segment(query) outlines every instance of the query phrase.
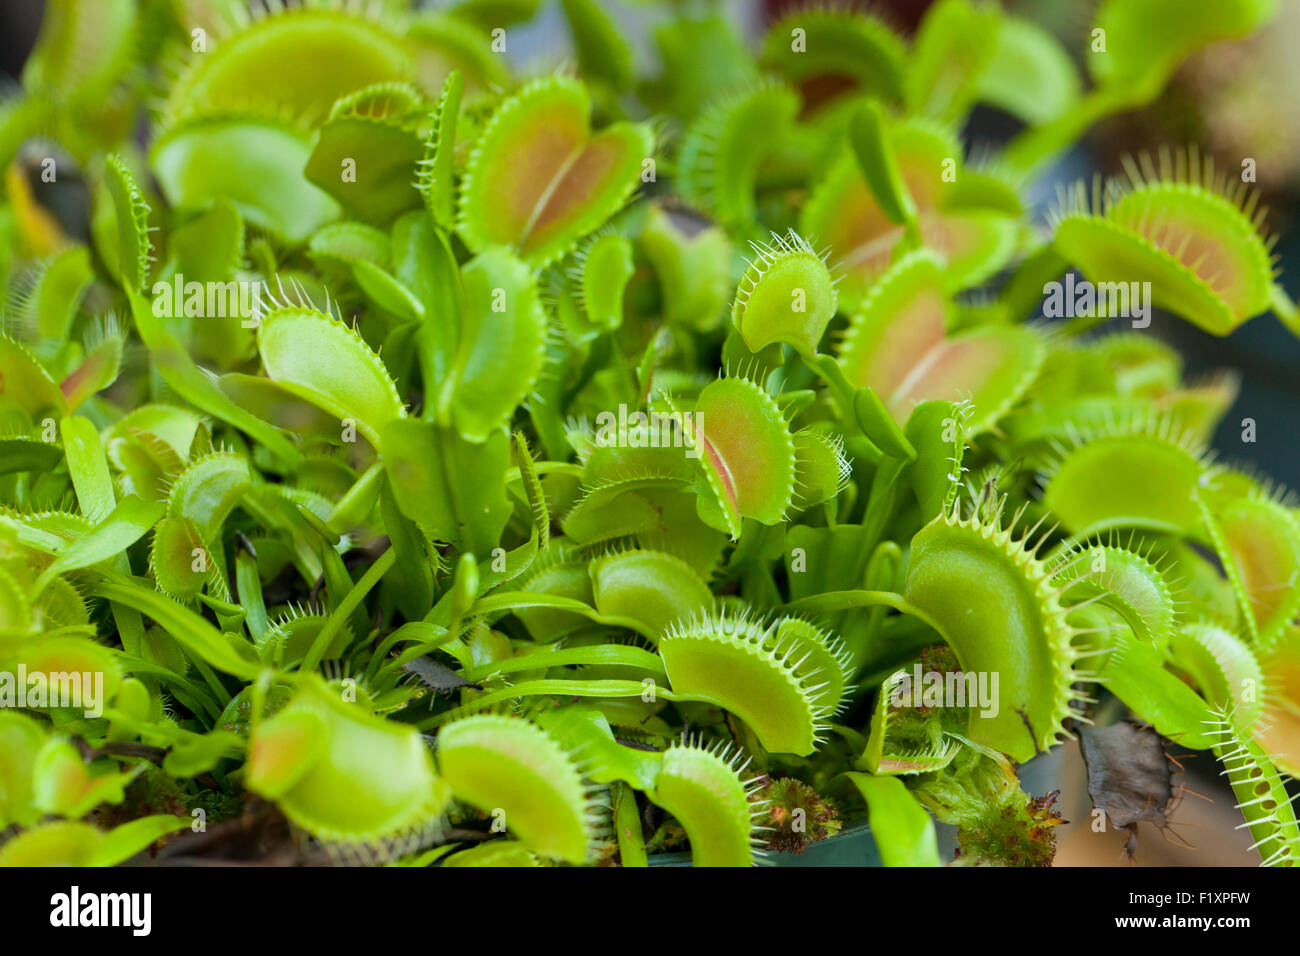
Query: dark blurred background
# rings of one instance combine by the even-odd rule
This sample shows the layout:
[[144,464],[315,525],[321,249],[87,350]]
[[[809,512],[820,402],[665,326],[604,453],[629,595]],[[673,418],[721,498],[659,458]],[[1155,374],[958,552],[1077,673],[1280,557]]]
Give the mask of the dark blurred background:
[[6,0],[0,7],[0,70],[11,80],[16,79],[27,54],[30,50],[35,38],[43,5],[42,0]]

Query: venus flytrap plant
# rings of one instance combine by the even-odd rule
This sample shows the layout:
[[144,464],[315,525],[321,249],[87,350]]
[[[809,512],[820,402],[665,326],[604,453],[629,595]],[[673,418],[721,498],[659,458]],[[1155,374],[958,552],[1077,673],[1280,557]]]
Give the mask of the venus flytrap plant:
[[165,814],[137,818],[108,832],[86,823],[63,821],[43,824],[27,830],[7,843],[0,853],[0,866],[114,866],[133,858],[157,840],[188,826],[184,819]]
[[922,715],[917,709],[897,706],[895,698],[908,679],[907,671],[898,671],[880,686],[868,740],[860,759],[864,769],[877,776],[897,776],[938,772],[950,764],[962,747],[957,735],[964,728],[961,723],[965,715],[961,709],[951,709],[954,720],[936,714]]
[[755,192],[759,171],[766,157],[777,150],[781,132],[790,130],[799,107],[798,99],[790,89],[778,84],[758,84],[753,89],[719,98],[697,117],[684,133],[677,160],[682,193],[696,207],[713,215],[721,224],[744,235],[756,226]]
[[[428,114],[421,93],[410,84],[388,82],[366,87],[336,100],[321,130],[305,168],[306,176],[352,213],[367,221],[388,223],[396,216],[421,202],[413,181],[417,164],[426,152],[416,124]],[[339,171],[355,163],[357,179],[340,177]]]
[[1068,530],[1084,536],[1123,527],[1187,533],[1198,522],[1198,490],[1210,471],[1204,448],[1177,432],[1178,423],[1169,417],[1149,417],[1104,424],[1094,429],[1075,428],[1068,446],[1060,448],[1057,460],[1046,467],[1042,478],[1044,502]]
[[[1017,243],[1016,220],[989,202],[990,196],[954,199],[957,183],[963,181],[963,155],[954,133],[932,120],[917,118],[893,123],[884,135],[874,137],[854,136],[801,212],[800,231],[817,236],[830,245],[833,265],[845,276],[841,289],[853,300],[865,294],[890,263],[892,251],[902,238],[914,245],[918,239],[944,261],[942,282],[951,291],[973,287],[995,273],[1013,256]],[[916,209],[907,223],[895,221],[903,209]],[[882,197],[873,190],[886,185],[891,189]],[[874,172],[881,167],[890,173],[882,178]]]
[[834,660],[828,647],[820,646],[818,638],[782,639],[780,625],[723,614],[687,619],[660,637],[659,646],[673,691],[726,709],[745,720],[766,750],[805,756],[814,751],[830,717],[838,707],[839,700],[827,700],[828,661]]
[[439,733],[438,766],[458,798],[497,817],[536,852],[572,863],[585,861],[595,834],[588,792],[573,756],[564,750],[544,729],[530,722],[499,716],[473,716],[450,724]]
[[1255,489],[1243,496],[1219,502],[1202,512],[1206,535],[1216,548],[1226,576],[1237,596],[1242,620],[1249,636],[1262,648],[1275,644],[1300,608],[1300,600],[1292,592],[1291,585],[1300,569],[1300,533],[1294,509]]
[[[936,518],[913,539],[904,597],[936,621],[964,670],[1000,674],[1003,684],[998,715],[970,723],[970,739],[1022,761],[1051,746],[1066,720],[1074,718],[1074,685],[1089,678],[1087,668],[1080,665],[1079,635],[1062,600],[1062,592],[1037,554],[1044,540],[1034,537],[1038,526],[1017,530],[1018,514],[1005,519],[1002,502],[964,517],[955,509]],[[995,644],[988,635],[1001,629],[1004,636]]]
[[786,236],[773,235],[772,243],[750,243],[755,254],[739,283],[731,312],[732,321],[750,352],[757,353],[776,343],[787,344],[803,355],[813,355],[837,306],[835,281],[823,260],[802,237],[792,231]]
[[647,633],[659,636],[676,620],[712,606],[713,596],[706,584],[688,563],[668,553],[638,550],[611,553],[592,559],[588,566],[591,583],[591,601],[602,615],[633,618],[643,623]]
[[1181,617],[1166,572],[1129,546],[1121,547],[1112,544],[1092,546],[1065,551],[1053,557],[1055,583],[1066,583],[1075,601],[1091,598],[1119,613],[1136,637],[1161,647],[1167,646],[1178,630]]
[[899,259],[878,281],[869,296],[852,316],[837,358],[850,385],[871,387],[884,406],[901,426],[919,401],[970,399],[978,416],[966,421],[967,434],[975,435],[993,425],[1019,399],[1040,369],[1045,351],[1040,335],[1026,326],[977,328],[950,337],[951,307],[942,287],[943,263],[932,253],[921,251]]
[[[583,84],[561,76],[537,80],[503,103],[486,126],[464,170],[458,231],[467,244],[477,252],[492,244],[513,245],[533,265],[544,265],[571,247],[573,242],[606,220],[629,196],[644,158],[651,154],[653,145],[648,128],[641,124],[617,124],[594,134],[590,128],[590,98]],[[517,156],[528,156],[537,173],[529,179],[520,177]]]
[[776,402],[762,388],[746,378],[721,378],[701,390],[694,411],[702,425],[696,440],[703,446],[700,458],[705,486],[698,505],[701,517],[707,524],[729,532],[733,538],[739,538],[742,519],[749,518],[766,525],[781,522],[792,502],[796,468],[796,452],[789,426]]
[[1047,866],[1055,852],[1054,828],[1065,821],[1052,808],[1056,793],[1040,798],[1027,797],[1021,789],[1011,762],[998,752],[967,746],[961,751],[953,765],[918,788],[921,800],[940,820],[958,825],[958,848],[954,865]]
[[251,730],[246,785],[253,791],[276,801],[290,819],[321,840],[340,843],[373,843],[401,838],[435,823],[445,804],[448,790],[434,773],[431,757],[416,730],[372,716],[358,705],[346,703],[319,679],[305,678],[289,701],[275,716],[258,722]]
[[[799,11],[772,25],[755,60],[724,17],[668,17],[655,35],[666,72],[636,83],[628,47],[596,4],[565,2],[578,70],[516,80],[495,48],[500,3],[434,15],[403,4],[291,3],[175,14],[128,5],[110,23],[92,0],[63,0],[42,36],[16,108],[0,111],[0,272],[9,283],[0,346],[0,673],[103,675],[99,716],[51,700],[0,717],[0,862],[119,863],[190,822],[136,805],[141,781],[229,816],[255,794],[287,819],[298,842],[340,861],[428,866],[642,864],[684,847],[696,865],[751,866],[766,850],[801,849],[864,817],[887,865],[938,864],[933,818],[958,825],[959,863],[1050,863],[1057,816],[1019,788],[1014,768],[1093,720],[1113,720],[1106,693],[1177,744],[1216,753],[1265,862],[1292,863],[1297,836],[1281,776],[1297,768],[1297,517],[1288,497],[1210,457],[1207,438],[1236,395],[1231,378],[1185,383],[1177,354],[1141,329],[1090,337],[1108,308],[1054,326],[1023,320],[1069,267],[1095,282],[1150,282],[1153,303],[1217,335],[1272,307],[1287,319],[1258,202],[1190,150],[1127,163],[1124,182],[1068,189],[1043,232],[1027,224],[1028,172],[1098,117],[1153,97],[1183,55],[1264,20],[1267,3],[1168,18],[1162,0],[1109,0],[1098,14],[1117,42],[1093,67],[1089,92],[1058,42],[1033,24],[960,0],[937,3],[910,46],[882,20],[845,10]],[[977,101],[1029,124],[1005,154],[968,152],[957,131]],[[991,701],[909,702],[902,693],[913,666],[994,690]],[[34,149],[92,199],[72,216],[43,190]],[[156,101],[142,154],[117,113]],[[98,116],[86,92],[104,86],[114,105]],[[91,822],[104,806],[125,822],[110,831]],[[816,828],[795,832],[796,809],[816,815]]]
[[755,860],[755,846],[761,838],[756,821],[765,807],[749,799],[757,780],[745,785],[739,775],[747,762],[737,754],[728,755],[725,746],[706,748],[684,741],[666,750],[649,799],[673,814],[681,823],[691,843],[693,864],[699,866],[747,866]]

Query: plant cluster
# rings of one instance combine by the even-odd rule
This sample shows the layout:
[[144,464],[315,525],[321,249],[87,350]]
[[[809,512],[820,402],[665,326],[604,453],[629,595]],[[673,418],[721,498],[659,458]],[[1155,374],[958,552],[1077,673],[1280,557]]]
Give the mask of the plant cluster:
[[[799,851],[865,816],[886,865],[937,865],[934,818],[958,825],[961,863],[1049,864],[1054,848],[1052,800],[1025,794],[1014,769],[1100,716],[1098,700],[1116,699],[1171,742],[1221,758],[1263,861],[1296,863],[1300,840],[1283,779],[1300,771],[1300,517],[1276,486],[1213,458],[1206,442],[1236,397],[1232,375],[1186,383],[1178,354],[1128,318],[1119,287],[1218,336],[1270,309],[1296,329],[1295,309],[1277,285],[1264,217],[1248,187],[1191,148],[1135,158],[1121,175],[1065,191],[1045,223],[1025,203],[1034,176],[1099,118],[1152,101],[1186,55],[1268,21],[1269,0],[1104,0],[1075,57],[1039,26],[970,0],[939,0],[910,38],[870,14],[814,6],[771,24],[757,52],[711,4],[675,5],[654,32],[659,72],[638,74],[629,44],[595,0],[561,0],[573,39],[573,65],[520,77],[508,64],[510,39],[539,3],[468,0],[437,14],[398,0],[244,5],[233,0],[53,0],[19,92],[0,105],[0,277],[8,287],[0,354],[0,668],[0,864],[115,864],[155,844],[183,853],[192,833],[272,804],[300,839],[337,860],[421,865],[646,864],[657,850],[688,849],[695,865],[749,865],[769,849]],[[971,153],[959,134],[976,103],[1011,113],[1025,128],[1004,150]],[[1045,290],[1072,269],[1100,292],[1063,323],[1035,321]],[[913,672],[944,688],[993,687],[992,700],[901,693]]]

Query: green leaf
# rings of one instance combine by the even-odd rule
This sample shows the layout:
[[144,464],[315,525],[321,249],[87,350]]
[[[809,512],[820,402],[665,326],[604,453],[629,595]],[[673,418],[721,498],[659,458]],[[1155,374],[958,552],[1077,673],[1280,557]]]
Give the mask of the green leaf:
[[902,37],[881,19],[855,9],[828,6],[802,9],[788,14],[772,26],[764,43],[762,60],[800,87],[806,110],[817,115],[842,99],[862,95],[879,97],[891,103],[902,100],[906,44]]
[[658,281],[662,312],[667,323],[694,330],[704,331],[716,325],[734,288],[731,272],[731,245],[726,233],[715,225],[693,230],[698,224],[655,203],[648,210],[637,242],[638,250],[649,260]]
[[92,586],[93,593],[136,610],[155,621],[191,655],[220,670],[245,680],[252,680],[260,673],[260,665],[244,656],[208,621],[169,598],[141,585],[138,580],[115,572],[102,571],[103,579]]
[[75,317],[83,297],[93,279],[89,249],[82,245],[72,245],[61,252],[42,269],[30,294],[26,308],[29,313],[27,321],[39,338],[56,340],[61,343],[67,340]]
[[948,401],[927,401],[916,406],[906,424],[905,434],[916,451],[916,459],[909,468],[907,473],[924,518],[931,518],[950,507],[960,485],[965,444],[963,414],[960,406]]
[[60,551],[53,562],[43,572],[36,585],[38,591],[43,589],[54,577],[67,571],[88,567],[110,559],[123,552],[147,533],[162,516],[163,506],[132,496],[122,500],[111,513],[91,531]]
[[581,267],[581,298],[583,307],[590,321],[598,327],[611,330],[619,327],[623,320],[625,287],[635,272],[632,243],[616,233],[599,236],[579,252]]
[[547,327],[530,266],[502,249],[483,251],[461,269],[465,300],[457,350],[438,399],[464,437],[480,442],[505,423],[518,404],[528,396],[541,369]]
[[87,823],[63,821],[43,824],[25,831],[0,848],[0,867],[19,866],[115,866],[140,853],[156,840],[170,832],[190,826],[192,820],[166,815],[156,815],[137,819],[106,833]]
[[57,444],[42,441],[38,439],[12,438],[0,438],[0,475],[25,472],[47,472],[53,469],[62,458],[61,450]]
[[1111,628],[1111,640],[1102,645],[1110,648],[1104,656],[1098,675],[1108,690],[1121,700],[1141,719],[1178,745],[1196,749],[1211,747],[1217,739],[1210,724],[1212,714],[1209,705],[1181,679],[1164,667],[1166,656],[1164,651],[1131,635],[1126,628]]
[[988,713],[972,710],[966,734],[969,739],[1022,762],[1054,745],[1067,720],[1074,715],[1075,681],[1082,679],[1080,633],[1059,599],[1054,599],[1051,570],[1035,557],[1036,544],[1027,533],[1015,534],[1014,518],[1007,523],[996,507],[975,506],[967,515],[956,505],[922,528],[912,539],[903,598],[928,616],[956,654],[963,671],[1000,674],[997,708]]
[[277,714],[256,724],[250,735],[247,779],[251,789],[272,798],[293,822],[324,842],[357,843],[412,836],[432,824],[444,809],[450,797],[446,786],[434,772],[432,758],[418,732],[410,725],[375,717],[363,706],[345,701],[340,693],[314,674],[301,677],[292,700]]
[[408,80],[415,68],[405,44],[378,20],[350,10],[310,7],[280,11],[257,19],[191,61],[192,67],[173,85],[164,111],[169,119],[195,114],[254,109],[262,117],[289,117],[299,124],[319,124],[340,97],[372,84]]
[[25,88],[74,101],[81,100],[88,106],[96,101],[122,77],[135,61],[139,11],[131,0],[51,0],[46,9],[37,42],[23,69],[22,77]]
[[770,242],[750,242],[754,257],[740,280],[732,310],[732,321],[750,351],[756,353],[776,343],[788,344],[805,357],[814,355],[827,325],[836,312],[838,299],[833,278],[823,260],[802,237],[792,231],[784,236],[773,233]]
[[590,837],[584,788],[574,759],[562,749],[553,736],[535,724],[520,719],[493,715],[471,716],[450,724],[439,733],[438,767],[458,798],[487,813],[503,810],[508,827],[534,852],[571,863],[581,863],[586,859]]
[[397,215],[421,203],[415,183],[417,166],[426,150],[412,120],[423,108],[419,93],[410,85],[387,83],[357,91],[336,103],[327,122],[321,127],[303,175],[356,217],[370,223],[387,224]]
[[84,763],[80,754],[70,741],[55,737],[47,740],[37,754],[33,767],[33,804],[47,814],[54,814],[72,819],[80,819],[102,803],[121,803],[125,798],[125,787],[137,772],[94,772]]
[[278,309],[263,317],[257,329],[258,350],[268,376],[287,390],[345,421],[354,421],[358,430],[373,444],[377,444],[379,435],[388,424],[405,416],[405,410],[386,367],[356,331],[334,317],[310,309],[289,307]]
[[171,233],[168,246],[175,263],[176,271],[185,276],[187,281],[229,281],[242,266],[245,252],[245,230],[243,218],[234,203],[224,196],[218,196],[211,206]]
[[963,119],[978,94],[978,83],[997,51],[1001,22],[1000,11],[994,6],[977,5],[967,0],[940,0],[927,10],[915,41],[906,75],[906,100],[911,110],[951,121]]
[[384,474],[379,500],[383,525],[397,558],[397,575],[401,585],[398,602],[408,620],[420,619],[433,604],[433,562],[427,552],[424,538],[412,522],[398,509],[393,491],[391,475]]
[[430,130],[424,144],[424,154],[419,166],[416,183],[430,215],[437,226],[445,231],[453,228],[455,211],[455,149],[464,80],[460,72],[454,69],[447,77],[431,118]]
[[424,314],[424,306],[413,293],[384,269],[369,261],[359,260],[351,264],[352,274],[361,290],[373,304],[403,321],[412,323],[420,321]]
[[864,434],[879,448],[892,457],[911,462],[918,456],[916,450],[874,391],[868,386],[863,386],[854,393],[854,415]]
[[562,6],[572,34],[579,68],[584,77],[605,81],[613,90],[622,91],[631,86],[633,79],[631,49],[614,23],[598,4],[590,0],[562,0]]
[[[450,366],[454,356],[463,313],[467,307],[461,273],[447,234],[436,228],[427,216],[413,213],[401,217],[394,223],[392,234],[392,257],[395,276],[423,305],[423,317],[417,333],[418,358],[426,390],[431,396],[439,384],[448,380]],[[436,400],[427,397],[422,417],[431,419],[440,411]]]
[[1172,73],[1188,55],[1213,42],[1245,36],[1273,18],[1279,10],[1277,0],[1225,0],[1219,3],[1189,6],[1174,0],[1107,0],[1098,9],[1094,29],[1104,31],[1104,49],[1092,49],[1087,59],[1090,72],[1103,87],[1123,90],[1133,105],[1141,105],[1157,96]]
[[482,443],[470,443],[448,428],[410,419],[391,421],[380,436],[379,448],[387,464],[395,498],[402,511],[436,540],[451,543],[458,551],[487,556],[496,545],[513,509],[506,492],[506,472],[509,466],[509,440],[504,430],[493,431]]
[[97,394],[106,389],[117,379],[122,367],[125,349],[125,336],[119,329],[115,320],[98,324],[87,336],[87,351],[80,364],[61,381],[60,388],[65,394],[69,411],[74,411]]
[[590,568],[594,604],[601,615],[631,618],[642,622],[646,633],[659,635],[677,620],[708,609],[713,605],[713,598],[705,583],[685,561],[668,554],[646,551],[627,551],[610,554],[591,563]]
[[231,400],[192,359],[155,313],[147,300],[138,295],[129,297],[136,326],[163,380],[183,398],[196,407],[247,432],[279,457],[291,463],[298,460],[299,453],[293,444],[278,430]]
[[60,427],[68,469],[82,514],[93,521],[100,521],[106,518],[116,505],[117,500],[100,436],[90,420],[77,416],[68,416],[60,420]]
[[[937,254],[944,266],[940,278],[946,290],[954,291],[980,284],[1001,269],[1016,253],[1019,231],[1017,220],[1004,209],[1006,186],[993,190],[967,187],[961,144],[949,129],[916,117],[891,122],[889,136],[900,174],[917,209],[915,228],[905,228],[894,223],[878,203],[852,151],[846,147],[815,184],[799,215],[799,231],[829,245],[831,265],[841,274],[840,296],[851,303],[861,300],[890,265],[919,243]],[[996,205],[981,205],[995,199]]]
[[600,225],[621,206],[637,186],[643,161],[650,157],[654,142],[647,126],[620,122],[593,134],[590,125],[591,102],[585,88],[575,80],[557,76],[534,81],[504,103],[489,121],[469,160],[462,183],[458,231],[471,250],[480,251],[491,245],[511,245],[532,265],[545,265],[573,247],[578,239]]
[[[490,30],[504,27],[517,19],[514,12],[506,14],[502,8],[522,6],[535,8],[540,0],[523,0],[522,4],[507,1],[499,4],[460,3],[454,15],[425,10],[415,12],[407,21],[406,40],[413,54],[417,81],[428,97],[436,97],[453,71],[463,75],[466,92],[473,96],[505,88],[511,83],[509,66],[502,54],[494,49]],[[479,6],[498,8],[483,11],[487,22],[480,27],[462,18],[460,11]]]
[[852,116],[849,128],[849,138],[860,169],[884,215],[896,225],[915,221],[917,210],[904,180],[886,130],[886,120],[879,105],[868,101]]
[[781,523],[793,497],[796,459],[790,429],[775,401],[760,387],[742,377],[715,380],[702,390],[695,410],[693,445],[702,467],[707,496],[699,498],[700,517],[712,526],[728,531],[734,539],[739,537],[741,518],[750,517],[764,524]]
[[678,744],[665,751],[654,790],[648,793],[651,800],[671,813],[686,831],[691,847],[692,865],[698,867],[736,867],[753,865],[754,823],[746,789],[737,772],[738,757],[729,759],[726,752],[716,752],[688,744]]
[[839,362],[850,385],[871,387],[897,423],[905,422],[917,405],[928,400],[970,401],[973,407],[966,427],[972,436],[993,427],[1031,384],[1047,353],[1039,334],[1024,326],[982,326],[950,335],[951,305],[942,288],[942,264],[936,256],[923,251],[906,255],[889,269],[854,315],[839,351]]
[[58,419],[67,413],[65,396],[47,371],[24,345],[0,333],[0,385],[0,410],[15,408],[21,410],[31,421],[37,422],[47,415]]
[[844,774],[858,789],[867,803],[873,836],[885,866],[940,866],[933,820],[920,803],[897,777],[879,777],[857,772]]
[[1152,305],[1168,309],[1214,335],[1226,335],[1249,318],[1271,307],[1272,269],[1268,240],[1262,235],[1264,218],[1245,182],[1227,188],[1211,157],[1203,160],[1194,148],[1184,153],[1161,152],[1157,161],[1146,155],[1126,164],[1126,183],[1112,185],[1105,195],[1090,195],[1082,182],[1067,193],[1057,218],[1054,246],[1067,261],[1074,263],[1101,292],[1093,313],[1099,318],[1138,315],[1133,290],[1149,288],[1148,311]]
[[1035,126],[1052,121],[1074,107],[1080,94],[1081,82],[1072,60],[1053,35],[1030,21],[1018,17],[1004,16],[997,32],[997,49],[978,79],[980,101],[994,105]]
[[121,158],[117,156],[109,156],[106,161],[104,185],[110,202],[115,223],[115,246],[109,257],[116,265],[118,279],[127,292],[138,292],[147,280],[151,256],[147,222],[150,209],[136,181]]
[[789,137],[798,113],[798,96],[786,87],[769,83],[755,86],[740,93],[723,93],[690,126],[684,135],[677,162],[678,187],[687,199],[716,218],[725,227],[744,233],[755,226],[758,218],[757,189],[759,174],[764,162],[779,150],[784,138]]
[[138,818],[106,832],[91,853],[87,866],[117,866],[147,849],[151,844],[171,833],[190,828],[193,820],[166,814],[159,814]]
[[312,152],[311,140],[303,131],[267,119],[217,117],[195,119],[169,129],[154,142],[151,152],[152,167],[162,191],[172,207],[199,210],[223,197],[233,203],[246,221],[291,242],[304,242],[325,223],[339,217],[339,207],[329,195],[304,177],[303,170]]

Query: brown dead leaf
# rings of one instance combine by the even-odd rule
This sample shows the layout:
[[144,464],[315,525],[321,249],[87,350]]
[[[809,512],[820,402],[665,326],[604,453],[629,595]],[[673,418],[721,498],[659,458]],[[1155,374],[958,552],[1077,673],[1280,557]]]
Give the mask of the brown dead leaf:
[[1169,825],[1168,812],[1175,796],[1172,785],[1172,774],[1161,737],[1150,727],[1122,722],[1109,727],[1079,729],[1081,750],[1087,771],[1089,794],[1094,808],[1102,809],[1113,826],[1130,831],[1125,847],[1130,860],[1136,852],[1137,824],[1147,822],[1164,831]]

